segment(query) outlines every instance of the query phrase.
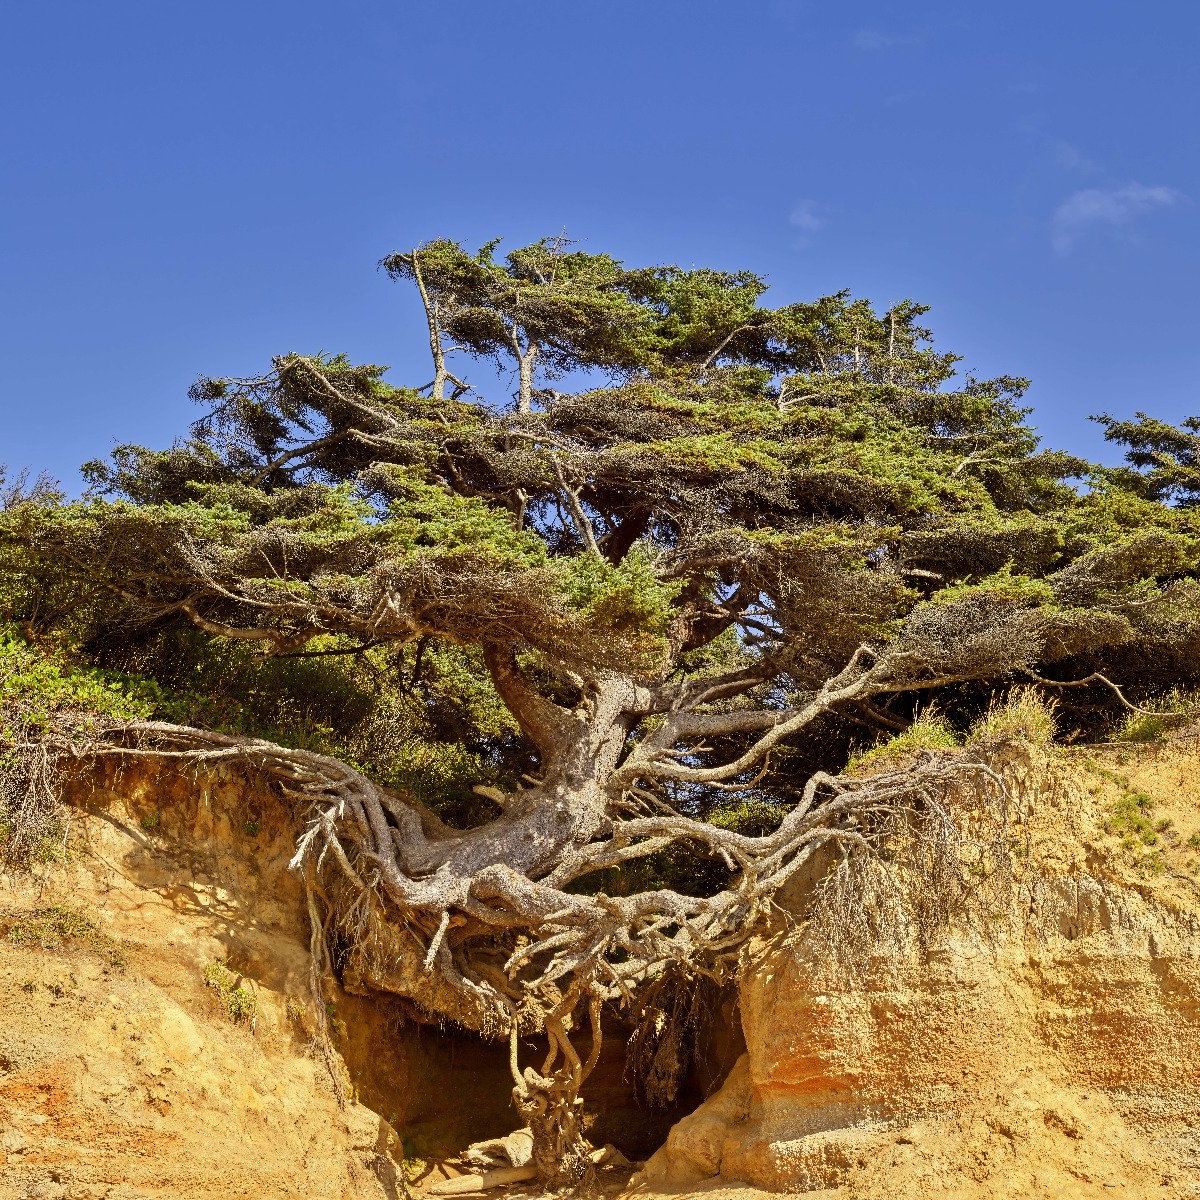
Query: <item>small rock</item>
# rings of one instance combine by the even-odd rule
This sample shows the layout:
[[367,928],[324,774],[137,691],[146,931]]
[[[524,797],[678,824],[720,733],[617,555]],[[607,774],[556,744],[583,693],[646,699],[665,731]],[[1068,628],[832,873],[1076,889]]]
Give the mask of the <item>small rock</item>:
[[10,1154],[18,1155],[23,1153],[29,1146],[28,1138],[13,1126],[0,1135],[0,1148]]

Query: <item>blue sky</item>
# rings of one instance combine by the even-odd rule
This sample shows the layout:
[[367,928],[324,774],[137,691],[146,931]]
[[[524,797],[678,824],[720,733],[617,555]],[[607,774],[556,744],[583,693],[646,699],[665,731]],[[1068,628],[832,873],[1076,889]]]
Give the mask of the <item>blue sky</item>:
[[1035,420],[1048,442],[1098,456],[1106,452],[1087,413],[1147,409],[1172,419],[1199,412],[1200,348],[1200,7],[1180,0],[959,4],[816,3],[799,0],[237,0],[0,0],[5,69],[0,73],[0,462],[47,469],[75,486],[77,464],[127,440],[166,445],[195,414],[184,393],[196,375],[254,373],[276,352],[329,350],[392,365],[396,382],[425,382],[427,352],[413,299],[374,268],[381,255],[442,235],[474,245],[500,235],[512,246],[558,231],[629,261],[749,268],[768,276],[777,303],[847,288],[885,305],[908,295],[930,304],[941,347],[963,353],[974,372],[1031,375]]

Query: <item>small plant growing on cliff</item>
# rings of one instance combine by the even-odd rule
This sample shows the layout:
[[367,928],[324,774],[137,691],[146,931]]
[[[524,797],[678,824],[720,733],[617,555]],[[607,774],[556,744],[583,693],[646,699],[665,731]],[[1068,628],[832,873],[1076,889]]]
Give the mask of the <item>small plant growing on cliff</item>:
[[241,975],[235,973],[222,963],[212,962],[205,967],[203,977],[206,985],[216,992],[227,1016],[234,1024],[246,1024],[253,1030],[256,1024],[259,1010],[257,999],[253,990]]
[[1158,832],[1150,816],[1153,809],[1153,799],[1148,793],[1125,790],[1112,805],[1106,825],[1108,831],[1121,836],[1124,844],[1129,848],[1138,843],[1148,847],[1157,845],[1159,840]]
[[1157,707],[1158,711],[1142,711],[1130,713],[1111,735],[1111,740],[1118,742],[1149,743],[1159,741],[1173,732],[1196,720],[1200,713],[1200,693],[1188,692],[1174,689],[1165,696]]
[[1047,746],[1053,743],[1057,733],[1055,706],[1035,687],[1021,687],[1012,690],[1001,699],[992,701],[984,714],[971,728],[969,741],[975,745],[987,745],[1012,741],[1019,741],[1038,746]]
[[1171,841],[1171,821],[1153,819],[1154,800],[1148,793],[1134,790],[1122,783],[1120,796],[1111,804],[1105,826],[1106,831],[1120,837],[1123,849],[1133,853],[1137,866],[1151,875],[1160,874],[1167,868],[1160,849],[1164,840]]
[[0,920],[6,940],[14,946],[34,947],[53,952],[83,949],[99,956],[111,966],[122,967],[125,962],[123,953],[113,940],[101,932],[94,922],[75,909],[58,905],[26,911]]
[[960,739],[945,719],[934,711],[926,710],[907,729],[893,737],[867,750],[856,753],[850,757],[846,769],[848,773],[862,775],[896,762],[920,750],[951,750],[959,747]]

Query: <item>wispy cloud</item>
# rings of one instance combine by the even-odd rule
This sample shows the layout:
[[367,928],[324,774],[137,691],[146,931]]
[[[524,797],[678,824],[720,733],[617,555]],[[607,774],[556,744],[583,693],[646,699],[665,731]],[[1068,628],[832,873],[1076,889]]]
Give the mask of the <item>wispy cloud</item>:
[[1066,170],[1089,174],[1099,170],[1098,164],[1072,143],[1066,140],[1058,138],[1047,138],[1046,143],[1057,164]]
[[811,200],[803,200],[796,204],[789,215],[789,224],[807,233],[814,233],[825,225],[825,220],[819,213],[817,204]]
[[1142,217],[1156,210],[1173,207],[1184,198],[1180,192],[1166,186],[1148,186],[1135,182],[1115,187],[1083,189],[1075,192],[1062,201],[1055,211],[1052,222],[1052,240],[1055,251],[1061,256],[1070,253],[1079,241],[1092,232],[1128,227]]
[[919,46],[927,39],[923,32],[886,30],[879,27],[870,26],[857,29],[852,38],[853,45],[858,49],[869,52],[878,52]]
[[806,199],[796,203],[789,214],[788,222],[798,232],[797,245],[805,246],[827,223],[820,206],[814,200]]

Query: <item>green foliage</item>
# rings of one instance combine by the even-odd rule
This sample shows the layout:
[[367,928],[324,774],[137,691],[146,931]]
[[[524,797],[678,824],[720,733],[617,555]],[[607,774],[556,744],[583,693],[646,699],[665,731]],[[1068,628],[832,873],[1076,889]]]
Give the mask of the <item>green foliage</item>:
[[780,805],[771,803],[759,797],[751,796],[715,808],[708,812],[705,819],[712,825],[748,836],[762,836],[774,831],[779,826],[785,811]]
[[[204,410],[188,438],[163,451],[127,445],[86,468],[92,494],[68,504],[49,486],[0,487],[0,617],[28,634],[0,641],[0,682],[21,701],[20,729],[43,730],[58,712],[157,718],[260,737],[340,757],[467,825],[495,814],[476,786],[510,788],[544,766],[530,724],[502,701],[493,672],[503,662],[566,723],[586,709],[589,685],[616,672],[649,691],[740,669],[753,681],[714,708],[777,708],[813,694],[862,646],[903,652],[903,678],[875,698],[874,728],[918,719],[902,737],[853,757],[855,771],[917,749],[947,749],[957,740],[943,712],[975,738],[1053,738],[1053,718],[1022,693],[994,702],[1025,671],[1070,683],[1098,672],[1120,676],[1135,697],[1200,686],[1200,533],[1196,512],[1196,422],[1105,421],[1107,437],[1128,449],[1127,466],[1109,471],[1039,445],[1023,404],[1026,380],[957,375],[957,357],[935,345],[922,306],[908,299],[884,311],[844,292],[772,308],[757,274],[661,264],[636,267],[548,238],[506,253],[439,240],[383,260],[390,275],[417,285],[427,317],[436,381],[422,390],[391,385],[383,367],[327,355],[280,354],[261,377],[201,379],[191,391]],[[810,769],[841,769],[862,727],[851,705],[808,744],[777,753],[753,793],[771,807]],[[454,374],[454,353],[501,359],[518,377],[515,406],[475,397]],[[1116,699],[1104,689],[1063,694],[1072,727],[1088,737],[1113,721]],[[720,793],[671,798],[712,820],[766,820]],[[689,749],[695,766],[733,758],[751,737],[739,732]],[[630,717],[630,745],[646,734],[661,712]],[[549,385],[582,378],[575,393]]]
[[1166,501],[1193,508],[1200,504],[1200,418],[1192,417],[1175,426],[1141,412],[1131,421],[1119,421],[1107,415],[1096,418],[1105,428],[1105,438],[1127,447],[1127,466],[1107,472],[1120,486],[1158,502]]
[[896,765],[907,756],[919,751],[955,750],[961,744],[958,736],[944,718],[934,711],[926,709],[907,729],[871,748],[851,755],[846,772],[861,775]]
[[989,603],[997,605],[1018,605],[1030,607],[1053,605],[1056,601],[1056,594],[1052,585],[1046,580],[1015,573],[1011,563],[1007,563],[998,570],[977,580],[954,583],[936,592],[933,598],[936,603],[950,604],[969,596],[984,596]]
[[63,650],[51,647],[48,651],[40,651],[27,643],[12,626],[0,626],[0,746],[44,730],[60,715],[71,714],[128,719],[148,716],[154,711],[157,692],[153,684],[121,672],[74,664]]
[[1106,830],[1121,837],[1124,846],[1131,848],[1138,844],[1147,847],[1157,846],[1160,834],[1150,816],[1153,809],[1153,799],[1147,793],[1123,790],[1120,796],[1112,803],[1106,823]]
[[1058,732],[1054,705],[1035,687],[1018,687],[1002,698],[993,699],[985,713],[971,728],[969,742],[973,744],[986,745],[1015,741],[1021,741],[1038,747],[1052,744]]
[[107,721],[146,717],[154,711],[158,688],[150,681],[78,662],[61,640],[37,647],[27,643],[14,627],[0,624],[0,864],[21,868],[58,861],[65,852],[65,829],[54,794],[56,780],[52,761],[38,752],[38,741],[56,733],[85,741],[90,732]]
[[1200,693],[1173,689],[1164,696],[1157,699],[1158,711],[1130,712],[1111,735],[1111,740],[1118,742],[1147,743],[1161,740],[1171,732],[1194,722],[1200,714]]
[[671,604],[680,589],[660,581],[648,554],[639,546],[615,566],[594,554],[581,555],[556,563],[556,572],[570,608],[578,612],[581,623],[595,636],[620,638],[629,648],[631,655],[644,657],[652,661],[656,651],[660,651],[671,613]]
[[222,963],[213,962],[204,967],[203,976],[205,984],[215,992],[228,1019],[235,1024],[245,1024],[253,1031],[258,1017],[258,1001],[253,989],[240,974],[235,973]]

